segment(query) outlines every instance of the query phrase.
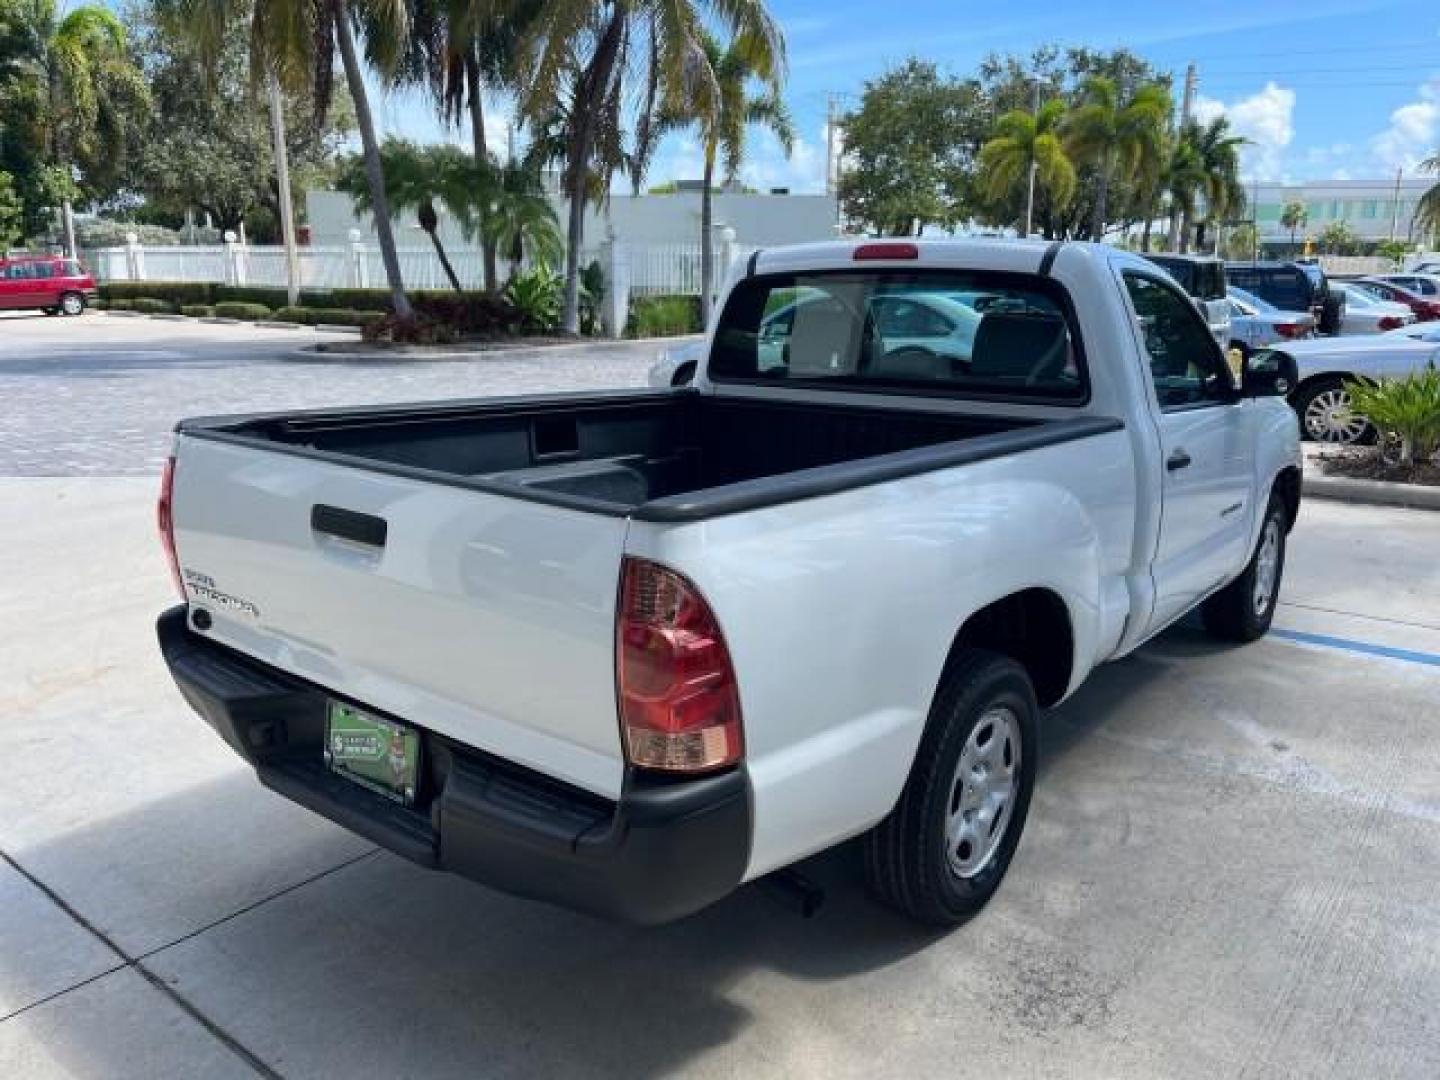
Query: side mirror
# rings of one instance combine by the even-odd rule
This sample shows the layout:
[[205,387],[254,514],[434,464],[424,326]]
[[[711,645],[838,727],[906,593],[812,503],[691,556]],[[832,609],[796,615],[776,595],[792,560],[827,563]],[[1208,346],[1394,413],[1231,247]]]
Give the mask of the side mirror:
[[1242,396],[1251,397],[1287,396],[1294,391],[1299,382],[1298,367],[1294,358],[1287,353],[1275,350],[1263,350],[1249,357],[1242,370],[1241,387]]

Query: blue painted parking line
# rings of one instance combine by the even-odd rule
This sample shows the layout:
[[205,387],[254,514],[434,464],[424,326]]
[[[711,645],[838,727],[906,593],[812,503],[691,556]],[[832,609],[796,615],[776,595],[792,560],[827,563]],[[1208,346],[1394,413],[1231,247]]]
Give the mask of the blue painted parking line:
[[1440,667],[1440,654],[1396,648],[1357,640],[1326,635],[1272,628],[1270,632],[1275,637],[1300,643],[1336,649],[1431,666]]

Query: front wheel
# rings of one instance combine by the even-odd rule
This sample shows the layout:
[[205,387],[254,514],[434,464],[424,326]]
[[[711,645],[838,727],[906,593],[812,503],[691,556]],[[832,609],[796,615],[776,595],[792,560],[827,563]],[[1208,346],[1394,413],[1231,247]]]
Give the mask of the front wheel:
[[1351,397],[1341,378],[1327,378],[1317,380],[1297,393],[1292,404],[1299,418],[1304,436],[1315,441],[1336,445],[1353,445],[1374,440],[1374,430],[1366,417],[1354,411]]
[[1247,643],[1262,637],[1269,630],[1276,609],[1284,566],[1286,545],[1287,515],[1282,501],[1273,494],[1268,504],[1256,548],[1249,563],[1239,577],[1204,602],[1201,611],[1203,623],[1211,635],[1224,640]]
[[66,316],[78,316],[85,310],[85,302],[83,296],[77,293],[67,293],[61,298],[60,309],[61,313]]
[[920,922],[941,927],[955,926],[977,913],[997,891],[1021,837],[1036,776],[1037,706],[1032,685],[1023,668],[1007,657],[977,649],[964,651],[952,659],[937,696],[906,784],[892,813],[864,838],[866,882],[881,901]]

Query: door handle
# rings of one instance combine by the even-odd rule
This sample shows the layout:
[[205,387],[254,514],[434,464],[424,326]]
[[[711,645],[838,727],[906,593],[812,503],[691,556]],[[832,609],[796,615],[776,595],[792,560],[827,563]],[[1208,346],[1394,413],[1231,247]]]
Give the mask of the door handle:
[[357,544],[378,548],[384,548],[389,526],[384,518],[325,504],[316,504],[312,507],[311,526],[314,532],[328,535]]
[[1166,462],[1167,471],[1173,472],[1190,466],[1192,462],[1190,455],[1183,449],[1177,449],[1171,453]]

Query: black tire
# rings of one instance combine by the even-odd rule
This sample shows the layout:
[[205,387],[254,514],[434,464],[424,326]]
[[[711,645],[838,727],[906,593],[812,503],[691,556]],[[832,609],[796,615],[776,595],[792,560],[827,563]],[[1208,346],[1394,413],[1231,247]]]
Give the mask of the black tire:
[[[863,839],[866,884],[881,901],[920,923],[941,927],[954,927],[979,912],[999,888],[1022,834],[1036,775],[1038,711],[1032,684],[1022,667],[1007,657],[977,649],[962,651],[952,658],[936,696],[924,735],[898,802],[890,814]],[[985,745],[979,723],[995,709],[1006,709],[1014,720],[1013,733],[1019,744],[1018,780],[994,848],[971,875],[963,876],[954,869],[945,830],[960,797],[956,774],[972,733]]]
[[66,293],[61,298],[60,310],[63,315],[70,316],[77,316],[83,313],[86,307],[84,295],[77,293]]
[[1338,393],[1348,401],[1348,395],[1344,389],[1345,378],[1338,376],[1328,376],[1316,379],[1301,386],[1291,399],[1291,404],[1297,416],[1302,438],[1334,445],[1367,445],[1374,442],[1376,435],[1374,427],[1366,421],[1352,438],[1328,438],[1307,423],[1307,413],[1316,400],[1325,394]]
[[47,316],[53,317],[59,315],[61,309],[53,307],[48,307],[43,309],[43,313]]
[[[1283,578],[1288,522],[1288,515],[1282,500],[1273,493],[1269,500],[1255,550],[1241,575],[1205,601],[1201,609],[1202,620],[1208,632],[1218,639],[1242,643],[1252,642],[1263,636],[1269,629],[1274,615]],[[1257,580],[1269,530],[1274,527],[1276,549],[1273,580],[1262,605],[1257,595]]]

